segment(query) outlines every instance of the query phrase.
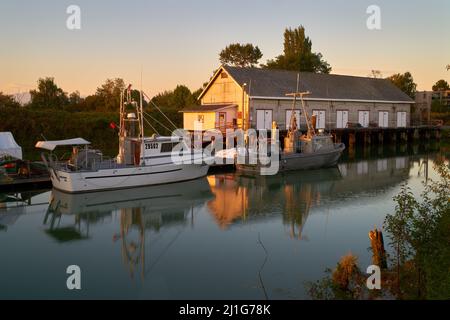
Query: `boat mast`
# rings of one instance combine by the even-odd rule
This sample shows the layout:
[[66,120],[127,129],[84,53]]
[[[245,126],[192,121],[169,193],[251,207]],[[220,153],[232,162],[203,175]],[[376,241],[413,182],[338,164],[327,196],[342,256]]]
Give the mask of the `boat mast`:
[[140,93],[140,97],[139,116],[140,133],[141,139],[141,159],[144,159],[141,161],[141,165],[145,165],[145,148],[144,127],[143,102],[143,94],[142,89],[141,87]]
[[145,165],[145,139],[144,120],[143,100],[143,77],[142,66],[141,68],[141,75],[140,102],[139,110],[140,114],[140,125],[141,145],[141,159],[142,157],[141,165]]
[[[293,124],[295,118],[296,120],[296,116],[295,111],[296,107],[297,95],[294,95],[292,110],[291,116],[290,118],[289,131],[293,131]],[[299,86],[300,74],[297,74],[297,78],[296,93],[300,92],[299,91]],[[298,128],[300,124],[298,122],[296,130]]]
[[298,96],[301,100],[302,109],[305,119],[307,126],[308,132],[308,136],[310,137],[315,135],[315,131],[311,123],[305,106],[303,96],[312,94],[308,91],[304,92],[299,92],[299,75],[298,73],[297,84],[297,92],[293,93],[286,94],[286,96],[293,97],[294,99],[294,108]]

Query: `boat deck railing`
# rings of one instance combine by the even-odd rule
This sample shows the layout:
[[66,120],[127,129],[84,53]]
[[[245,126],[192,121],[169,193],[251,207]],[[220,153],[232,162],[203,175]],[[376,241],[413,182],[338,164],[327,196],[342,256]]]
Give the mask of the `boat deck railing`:
[[50,161],[50,165],[53,169],[61,171],[70,172],[95,172],[100,170],[117,169],[129,167],[126,165],[117,163],[116,159],[108,159],[104,158],[100,160],[93,159],[89,159],[88,163],[84,162],[80,164],[75,164],[68,161]]

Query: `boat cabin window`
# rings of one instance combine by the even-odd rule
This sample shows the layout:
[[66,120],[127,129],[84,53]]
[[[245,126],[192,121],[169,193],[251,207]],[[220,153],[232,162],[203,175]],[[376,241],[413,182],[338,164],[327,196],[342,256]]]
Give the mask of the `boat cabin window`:
[[177,143],[163,143],[161,149],[161,153],[163,153],[172,152],[173,148],[179,144]]

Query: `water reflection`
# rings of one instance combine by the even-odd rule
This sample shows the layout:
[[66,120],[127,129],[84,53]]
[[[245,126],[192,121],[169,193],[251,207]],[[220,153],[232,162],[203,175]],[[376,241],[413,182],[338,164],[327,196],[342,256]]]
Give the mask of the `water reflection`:
[[60,244],[72,242],[85,241],[91,238],[90,230],[92,224],[118,224],[117,230],[111,234],[113,243],[120,243],[122,261],[129,271],[131,277],[135,277],[137,269],[143,279],[146,273],[146,239],[149,231],[158,232],[164,227],[177,226],[195,226],[195,212],[200,208],[205,206],[217,225],[223,231],[242,224],[249,224],[281,219],[283,227],[279,230],[286,233],[291,239],[308,240],[302,233],[312,209],[320,212],[325,201],[347,197],[349,194],[356,198],[358,194],[382,190],[389,186],[397,185],[408,179],[413,158],[405,156],[342,163],[336,168],[321,170],[288,173],[276,176],[252,176],[229,173],[212,175],[205,179],[170,185],[73,195],[53,190],[50,199],[50,204],[44,217],[45,233]]
[[[152,230],[158,232],[163,226],[167,227],[174,224],[181,224],[194,223],[194,210],[213,197],[207,179],[201,179],[182,183],[158,186],[83,194],[68,194],[53,189],[49,207],[45,216],[44,223],[48,228],[45,232],[59,242],[68,242],[89,239],[90,224],[103,223],[107,220],[112,221],[114,215],[118,215],[119,229],[112,237],[113,242],[121,242],[122,258],[124,263],[128,268],[132,278],[135,274],[136,268],[140,267],[141,277],[145,277],[145,253],[146,231]],[[61,223],[62,216],[72,216],[73,220],[63,226]]]
[[357,198],[358,194],[382,190],[390,186],[397,185],[408,179],[413,159],[406,157],[398,157],[342,163],[336,168],[312,171],[286,173],[282,175],[265,177],[229,174],[219,174],[208,178],[215,199],[208,202],[208,207],[221,229],[227,229],[239,223],[249,223],[253,221],[275,217],[282,216],[283,224],[289,227],[289,235],[293,238],[302,239],[302,231],[312,208],[320,210],[324,197],[329,201],[350,195]]
[[301,238],[301,232],[309,213],[311,206],[320,203],[321,193],[331,193],[336,180],[343,179],[338,168],[324,170],[297,172],[275,176],[253,176],[229,174],[210,176],[209,180],[215,199],[208,202],[208,206],[217,223],[222,229],[226,229],[237,223],[250,223],[263,219],[278,218],[281,214],[283,223],[290,226],[290,236],[296,238]]
[[[345,159],[337,168],[303,172],[294,172],[272,177],[249,176],[226,173],[212,175],[205,179],[171,185],[85,194],[71,195],[55,191],[38,197],[25,194],[2,196],[7,200],[0,209],[0,225],[5,227],[0,232],[0,249],[14,266],[24,266],[36,260],[44,281],[59,286],[54,277],[70,263],[77,262],[104,281],[98,284],[99,291],[106,286],[113,297],[133,297],[137,290],[134,283],[139,282],[151,298],[260,298],[261,291],[253,278],[261,267],[264,252],[258,243],[259,233],[270,258],[262,272],[270,297],[285,297],[276,288],[293,290],[298,297],[304,296],[300,288],[292,288],[293,281],[313,280],[322,276],[322,272],[350,249],[365,259],[368,245],[367,232],[391,210],[392,197],[399,185],[412,179],[412,172],[423,177],[434,175],[431,168],[436,156],[406,154]],[[25,272],[10,270],[4,264],[0,269],[5,274],[16,275],[9,283],[23,281]],[[49,200],[50,204],[35,206],[43,201]],[[96,295],[86,290],[86,298]],[[58,291],[48,289],[50,296]],[[29,277],[25,281],[39,281]],[[16,256],[17,247],[22,254]],[[232,269],[232,275],[224,277]],[[215,291],[216,286],[224,289]],[[372,258],[367,254],[367,262]]]
[[33,206],[38,204],[34,200],[40,195],[48,191],[47,190],[43,191],[36,190],[38,191],[27,191],[12,193],[0,193],[0,231],[6,232],[10,226],[14,225],[21,216],[26,213],[26,206]]

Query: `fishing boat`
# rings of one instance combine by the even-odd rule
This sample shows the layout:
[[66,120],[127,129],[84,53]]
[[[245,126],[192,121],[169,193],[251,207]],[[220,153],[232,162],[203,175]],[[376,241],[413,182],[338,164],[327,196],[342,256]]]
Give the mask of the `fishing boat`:
[[[332,135],[323,132],[316,129],[316,117],[314,116],[310,119],[304,104],[303,97],[311,92],[298,92],[299,78],[297,84],[297,92],[286,95],[293,97],[292,115],[290,121],[288,133],[284,141],[284,149],[280,150],[279,159],[279,172],[295,170],[304,170],[326,168],[336,166],[340,157],[345,149],[345,144],[341,143],[334,143]],[[307,126],[307,133],[303,134],[299,129],[296,117],[296,106],[297,98],[301,99],[302,110]],[[258,163],[252,164],[247,160],[242,164],[237,163],[236,167],[238,171],[250,173],[259,173],[264,166]],[[246,159],[250,158],[247,154]]]
[[[203,153],[195,151],[186,141],[184,135],[167,137],[156,135],[149,137],[144,137],[144,121],[151,125],[144,117],[143,102],[143,91],[140,92],[140,102],[134,101],[131,96],[131,85],[125,90],[121,94],[120,105],[119,152],[117,157],[113,159],[105,157],[101,151],[90,148],[90,142],[82,138],[57,141],[39,141],[35,147],[51,152],[48,154],[42,153],[42,158],[50,173],[52,183],[54,188],[61,191],[71,193],[79,193],[130,188],[173,183],[197,179],[207,175],[209,167],[207,159],[203,159]],[[59,161],[53,151],[59,147],[73,147],[69,161]],[[180,149],[178,156],[175,162],[172,156],[175,151]]]

